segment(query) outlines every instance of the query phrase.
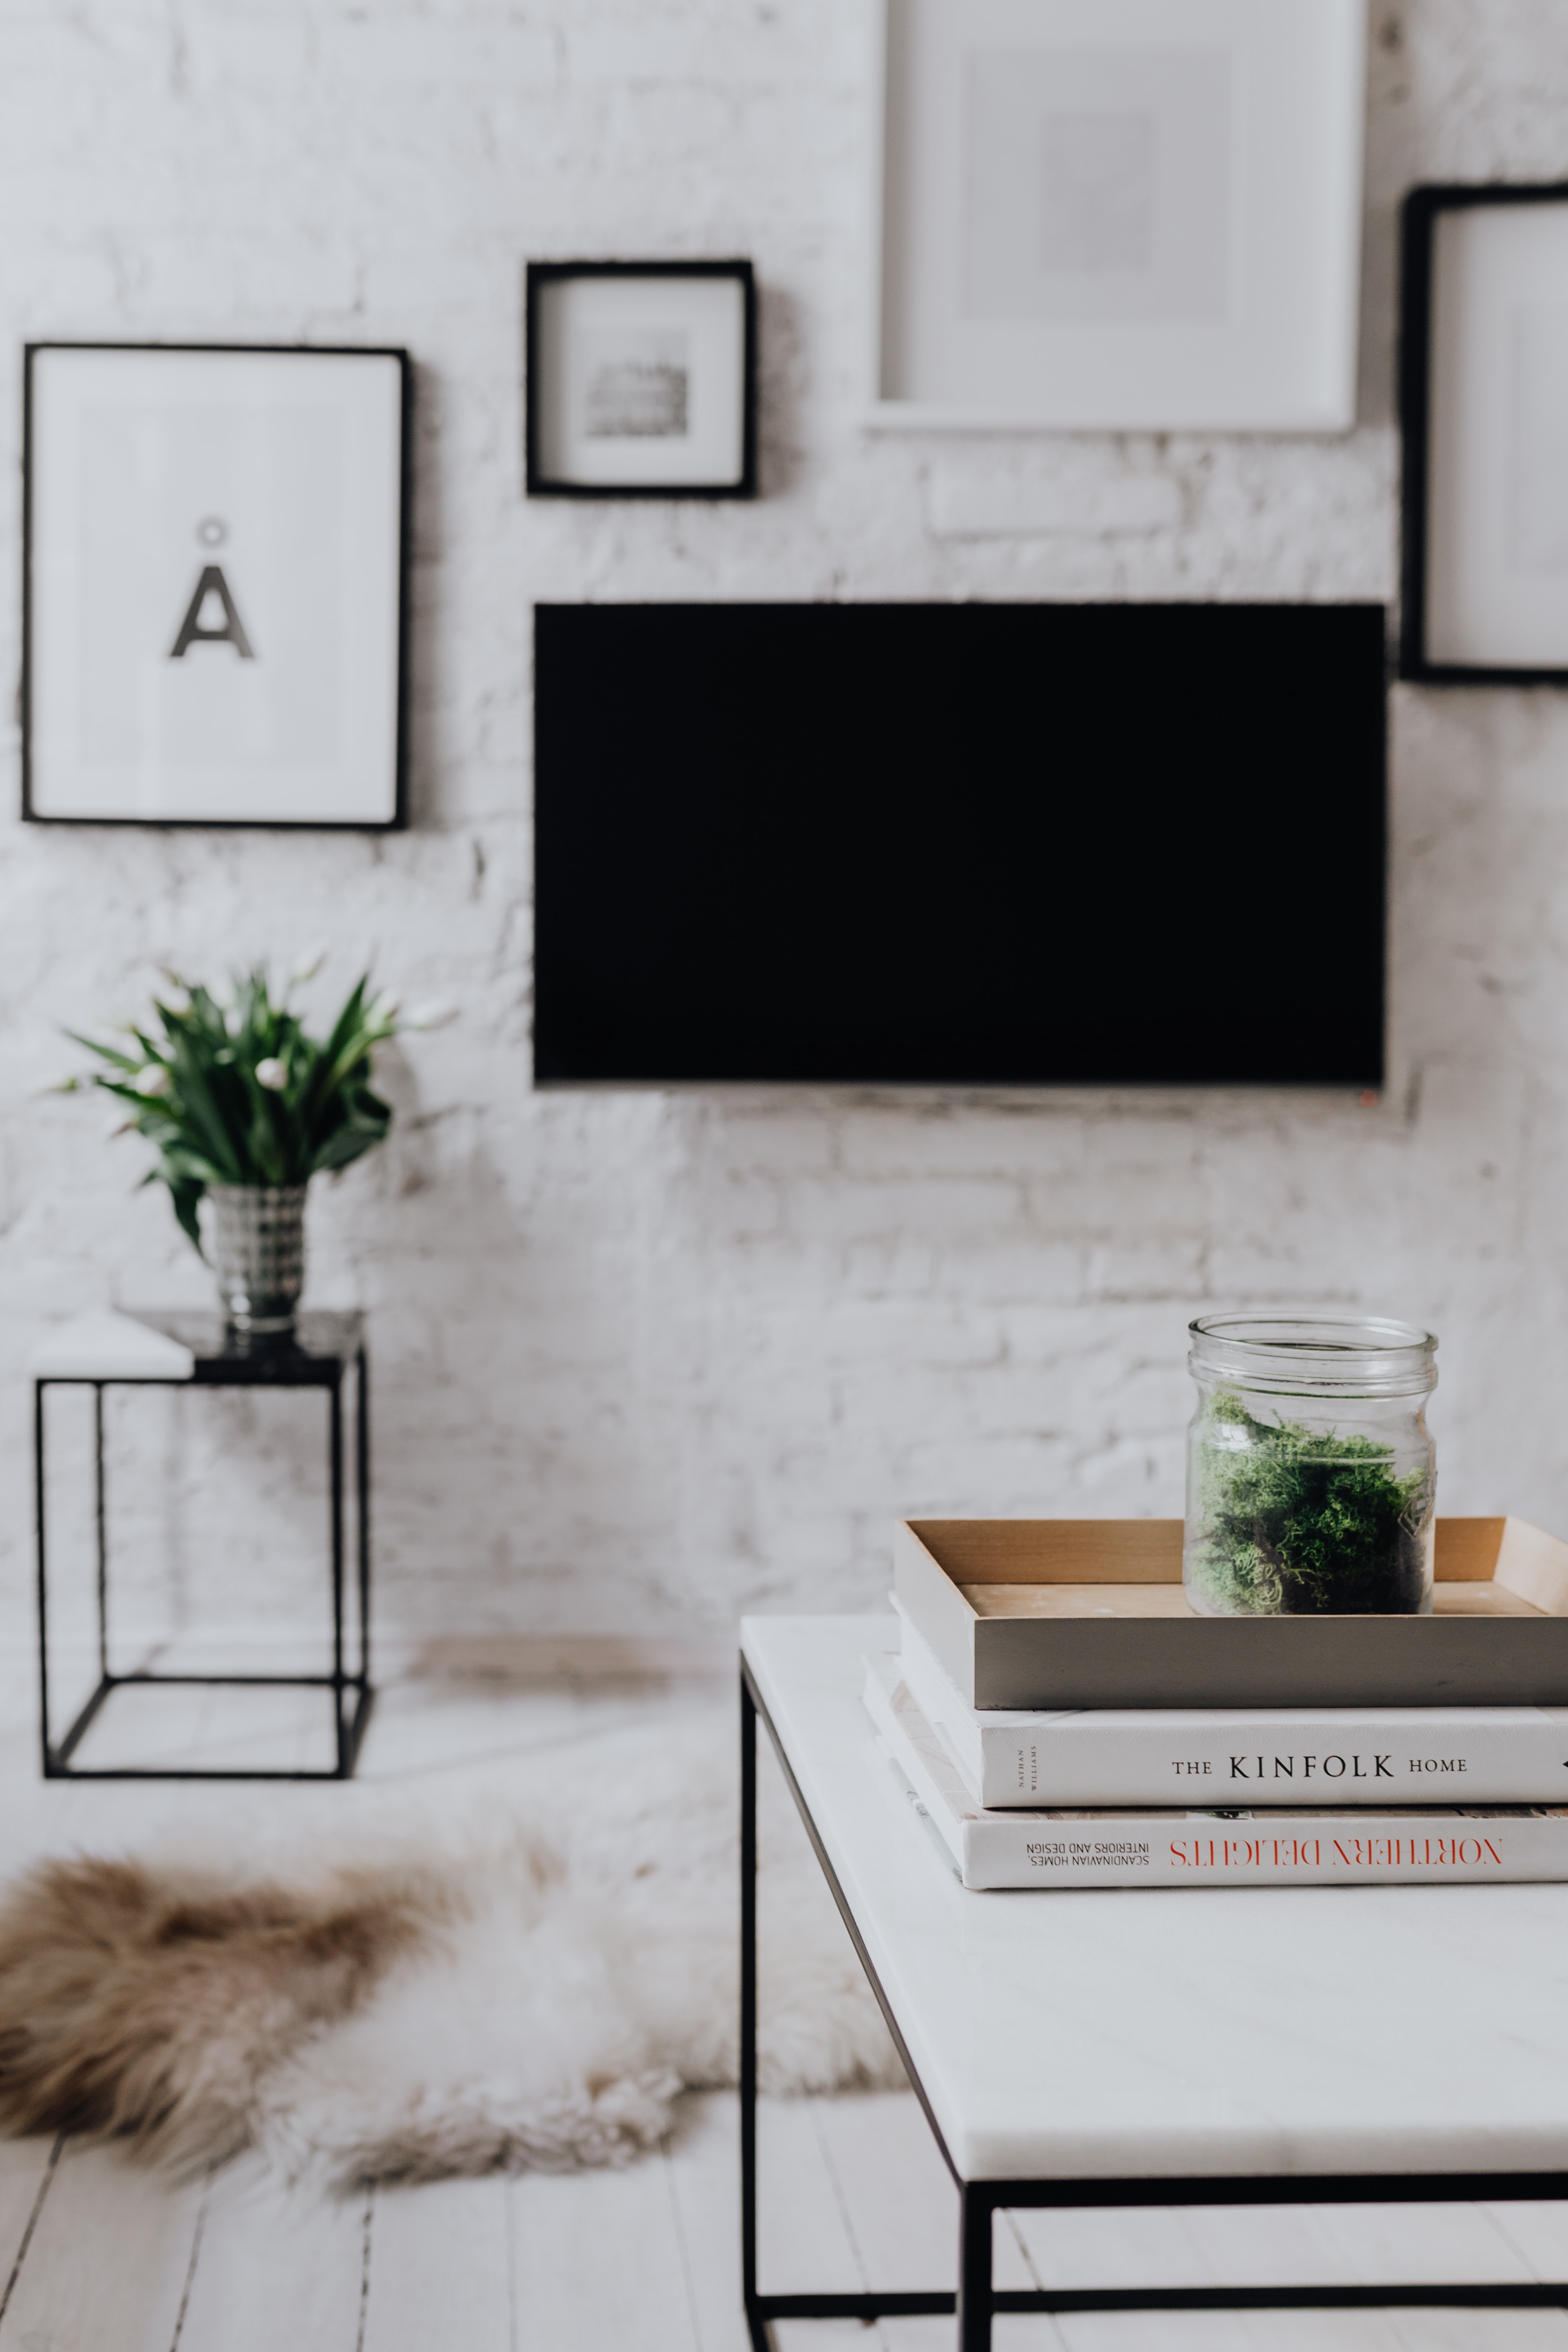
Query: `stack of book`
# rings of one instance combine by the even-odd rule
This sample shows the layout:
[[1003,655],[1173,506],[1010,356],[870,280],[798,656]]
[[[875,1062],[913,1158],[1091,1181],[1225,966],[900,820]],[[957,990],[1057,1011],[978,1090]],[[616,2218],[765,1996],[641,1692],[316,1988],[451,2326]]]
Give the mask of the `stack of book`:
[[[1038,1580],[965,1576],[965,1562],[993,1566],[997,1523],[976,1522],[971,1540],[960,1524],[900,1533],[900,1650],[868,1658],[864,1698],[885,1753],[968,1887],[1568,1881],[1568,1703],[1331,1706],[1332,1687],[1316,1683],[1317,1702],[1283,1706],[1147,1706],[1145,1643],[1183,1606],[1170,1581],[1171,1535],[1142,1602],[1108,1573],[1076,1581],[1084,1555],[1060,1544]],[[1511,1575],[1538,1597],[1521,1601],[1509,1581],[1502,1531],[1492,1547],[1495,1575],[1452,1575],[1439,1590],[1438,1618],[1513,1626],[1504,1648],[1483,1640],[1473,1654],[1484,1700],[1509,1694],[1510,1679],[1530,1700],[1568,1698],[1560,1655],[1568,1626],[1568,1548],[1525,1529],[1532,1570]],[[984,1668],[973,1628],[988,1617],[1027,1626],[1017,1668],[1042,1701],[1091,1675],[1091,1699],[1115,1700],[1120,1624],[1133,1704],[976,1706],[976,1682],[1013,1670],[994,1640]],[[1410,1673],[1395,1645],[1384,1670],[1402,1699]],[[1361,1621],[1361,1652],[1376,1651],[1380,1621]],[[1273,1620],[1267,1639],[1276,1654],[1293,1627]],[[1431,1674],[1432,1642],[1418,1634],[1413,1655]],[[1239,1670],[1216,1655],[1220,1684]],[[1448,1523],[1503,1530],[1518,1522]]]

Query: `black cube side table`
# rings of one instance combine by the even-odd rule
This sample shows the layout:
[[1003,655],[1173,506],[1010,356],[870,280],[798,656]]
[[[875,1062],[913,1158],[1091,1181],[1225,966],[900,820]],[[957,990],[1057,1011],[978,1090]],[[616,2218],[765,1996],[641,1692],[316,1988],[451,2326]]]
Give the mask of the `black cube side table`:
[[[352,1778],[373,1703],[369,1657],[370,1580],[368,1374],[363,1316],[357,1313],[306,1313],[289,1334],[255,1337],[233,1330],[217,1315],[144,1314],[135,1318],[191,1350],[191,1374],[40,1373],[35,1379],[35,1472],[42,1763],[45,1779],[327,1780]],[[328,1399],[332,1660],[331,1672],[321,1675],[205,1675],[110,1670],[109,1548],[104,1465],[104,1391],[117,1386],[320,1389]],[[119,1688],[131,1685],[318,1688],[331,1698],[336,1761],[329,1769],[99,1767],[73,1761],[83,1739]],[[46,1392],[60,1386],[92,1388],[99,1680],[85,1704],[58,1742],[51,1738],[49,1706],[49,1631],[46,1491]],[[347,1663],[343,1391],[352,1373],[354,1391],[356,1660]]]

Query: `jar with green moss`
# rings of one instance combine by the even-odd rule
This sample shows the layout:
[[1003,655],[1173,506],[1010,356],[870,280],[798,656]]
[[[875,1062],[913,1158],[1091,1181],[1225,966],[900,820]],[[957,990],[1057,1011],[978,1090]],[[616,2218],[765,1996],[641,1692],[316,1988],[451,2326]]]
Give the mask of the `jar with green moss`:
[[1436,1339],[1414,1327],[1379,1319],[1215,1318],[1194,1321],[1189,1361],[1199,1392],[1189,1439],[1184,1577],[1187,1601],[1200,1613],[1269,1615],[1430,1613],[1436,1455],[1424,1418],[1426,1399],[1436,1383]]

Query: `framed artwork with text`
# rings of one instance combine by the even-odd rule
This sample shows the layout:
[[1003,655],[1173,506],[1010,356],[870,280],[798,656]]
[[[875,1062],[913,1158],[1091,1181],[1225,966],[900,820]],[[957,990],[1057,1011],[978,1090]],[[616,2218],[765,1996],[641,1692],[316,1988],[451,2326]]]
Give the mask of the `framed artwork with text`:
[[1343,432],[1354,423],[1366,45],[1366,0],[881,0],[882,131],[873,205],[879,231],[869,423],[880,428]]
[[1408,680],[1457,685],[1568,684],[1568,184],[1418,186],[1405,200],[1400,362],[1403,445],[1403,576],[1400,674]]
[[404,824],[411,362],[403,350],[36,342],[26,351],[22,814],[29,821],[390,829]]

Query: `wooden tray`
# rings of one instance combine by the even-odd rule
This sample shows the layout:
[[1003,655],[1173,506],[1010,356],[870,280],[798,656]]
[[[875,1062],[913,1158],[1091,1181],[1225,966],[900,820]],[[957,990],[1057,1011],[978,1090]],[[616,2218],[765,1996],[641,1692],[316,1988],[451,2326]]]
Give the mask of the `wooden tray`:
[[1204,1617],[1188,1607],[1181,1583],[1184,1524],[1178,1520],[924,1520],[900,1523],[895,1536],[895,1592],[968,1702],[981,1709],[1236,1706],[1568,1706],[1568,1545],[1514,1517],[1437,1518],[1432,1616]]

